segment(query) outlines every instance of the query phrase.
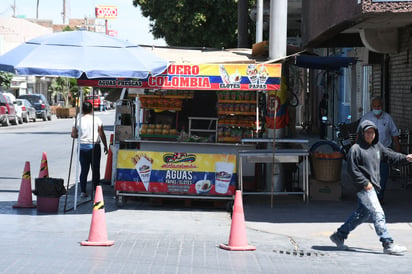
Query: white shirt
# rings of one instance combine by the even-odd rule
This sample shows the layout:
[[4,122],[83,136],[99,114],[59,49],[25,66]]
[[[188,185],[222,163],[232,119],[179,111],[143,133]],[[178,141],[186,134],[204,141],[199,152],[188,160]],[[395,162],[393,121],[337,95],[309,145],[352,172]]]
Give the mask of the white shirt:
[[392,142],[392,136],[400,136],[399,131],[394,122],[391,116],[387,113],[383,111],[382,112],[381,116],[379,118],[372,112],[374,111],[369,111],[371,112],[367,112],[362,118],[361,121],[365,120],[369,120],[373,122],[374,122],[378,129],[379,135],[379,140],[383,145],[387,147],[391,146]]
[[[91,114],[81,115],[81,124],[78,117],[77,120],[77,126],[78,134],[80,137],[80,144],[93,144],[100,143],[100,138],[98,130],[99,127],[103,125],[101,119],[98,117],[94,116]],[[93,125],[93,119],[94,121],[94,128]],[[94,141],[93,139],[94,136]]]

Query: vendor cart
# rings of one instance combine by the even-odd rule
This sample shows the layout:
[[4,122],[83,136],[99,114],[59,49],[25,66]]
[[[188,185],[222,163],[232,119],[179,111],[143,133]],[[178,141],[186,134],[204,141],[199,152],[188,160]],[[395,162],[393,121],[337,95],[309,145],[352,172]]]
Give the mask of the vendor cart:
[[[265,115],[279,110],[264,111],[266,100],[261,100],[267,91],[278,91],[280,87],[281,64],[211,64],[193,65],[173,64],[161,75],[140,80],[118,80],[108,81],[88,80],[79,84],[91,86],[119,88],[128,88],[128,96],[131,107],[123,101],[117,102],[116,123],[115,130],[121,129],[132,134],[115,132],[113,176],[112,182],[120,206],[128,196],[191,199],[233,200],[235,191],[239,188],[239,151],[259,149],[256,143],[242,143],[242,138],[257,139],[263,129],[265,121],[271,121]],[[243,161],[242,176],[254,177],[255,167]],[[129,109],[128,117],[133,117],[128,122],[135,121],[131,130],[130,124],[122,124],[122,117]],[[277,100],[276,94],[272,93],[270,98]],[[214,101],[209,102],[209,95],[214,96]]]

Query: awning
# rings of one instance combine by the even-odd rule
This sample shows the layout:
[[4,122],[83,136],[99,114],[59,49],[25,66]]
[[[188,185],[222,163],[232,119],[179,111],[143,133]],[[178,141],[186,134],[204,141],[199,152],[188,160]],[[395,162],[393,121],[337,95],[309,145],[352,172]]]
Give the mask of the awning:
[[299,55],[295,57],[295,65],[301,67],[314,69],[333,70],[337,70],[343,67],[347,67],[351,64],[355,64],[357,60],[355,59],[357,58],[349,57],[324,56]]

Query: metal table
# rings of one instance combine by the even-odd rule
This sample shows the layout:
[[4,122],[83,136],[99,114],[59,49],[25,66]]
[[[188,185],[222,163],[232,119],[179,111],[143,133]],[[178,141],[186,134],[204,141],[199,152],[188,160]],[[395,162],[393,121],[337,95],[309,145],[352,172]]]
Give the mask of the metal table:
[[[287,143],[304,144],[309,143],[309,140],[307,139],[303,139],[285,138],[275,138],[275,142],[278,143]],[[273,138],[248,138],[240,140],[243,143],[273,143]]]
[[[309,153],[307,149],[275,149],[275,153],[273,155],[273,150],[266,150],[241,150],[238,152],[239,174],[239,187],[243,194],[244,195],[277,195],[298,194],[302,195],[305,202],[308,202],[309,194]],[[302,187],[303,191],[295,192],[243,192],[243,178],[242,163],[243,159],[251,163],[299,163],[300,159],[302,159],[303,163],[302,173],[303,177]]]

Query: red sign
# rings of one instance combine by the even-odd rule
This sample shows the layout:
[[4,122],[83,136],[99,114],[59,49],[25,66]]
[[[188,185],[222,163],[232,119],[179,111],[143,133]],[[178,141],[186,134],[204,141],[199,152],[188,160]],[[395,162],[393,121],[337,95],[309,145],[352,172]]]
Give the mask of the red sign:
[[101,19],[116,19],[118,14],[117,7],[115,6],[96,6],[95,10],[95,14],[96,18]]
[[[81,86],[108,87],[113,88],[135,88],[189,90],[279,90],[280,86],[281,64],[192,64],[188,65],[176,64],[171,64],[165,72],[156,76],[150,76],[145,79],[96,79],[78,80],[77,84]],[[257,73],[250,73],[251,68]]]
[[118,32],[115,30],[108,30],[108,35],[113,37],[117,37],[118,36]]

